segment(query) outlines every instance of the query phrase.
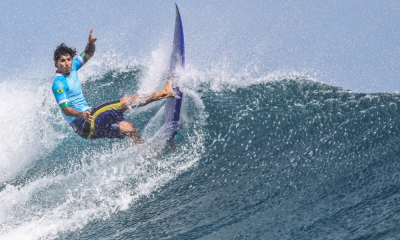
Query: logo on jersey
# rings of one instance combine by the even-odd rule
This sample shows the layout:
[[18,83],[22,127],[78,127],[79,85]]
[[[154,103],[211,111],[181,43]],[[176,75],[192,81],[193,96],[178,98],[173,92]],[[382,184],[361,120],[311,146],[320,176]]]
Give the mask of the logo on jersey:
[[56,92],[58,94],[60,94],[64,92],[65,91],[61,88],[59,89],[57,89]]

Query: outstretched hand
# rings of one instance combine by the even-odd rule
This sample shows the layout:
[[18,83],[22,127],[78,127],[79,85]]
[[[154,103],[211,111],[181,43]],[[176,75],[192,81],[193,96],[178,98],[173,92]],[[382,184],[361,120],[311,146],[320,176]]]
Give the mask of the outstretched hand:
[[93,29],[91,29],[90,32],[88,39],[89,42],[94,42],[98,39],[94,37],[93,38],[93,33],[92,35]]
[[87,59],[88,60],[93,56],[96,48],[95,41],[96,43],[97,38],[93,37],[93,33],[92,35],[93,29],[91,29],[90,32],[88,39],[88,42],[85,48],[84,52]]

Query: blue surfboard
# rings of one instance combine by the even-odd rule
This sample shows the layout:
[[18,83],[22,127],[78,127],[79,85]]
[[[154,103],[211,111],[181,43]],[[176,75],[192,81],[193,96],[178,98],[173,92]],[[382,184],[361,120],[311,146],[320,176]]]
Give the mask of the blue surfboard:
[[166,99],[164,114],[164,127],[165,135],[167,143],[171,142],[174,138],[177,133],[179,125],[179,121],[182,99],[182,93],[179,88],[179,81],[181,73],[184,69],[185,61],[184,38],[181,18],[177,4],[176,6],[175,30],[174,32],[173,49],[171,57],[170,66],[170,75],[172,76],[171,80],[174,92],[174,97]]

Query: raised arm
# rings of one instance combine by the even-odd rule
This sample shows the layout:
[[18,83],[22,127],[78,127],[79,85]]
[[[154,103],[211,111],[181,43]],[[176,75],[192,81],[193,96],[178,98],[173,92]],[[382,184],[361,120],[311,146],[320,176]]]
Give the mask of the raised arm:
[[93,29],[91,29],[90,32],[88,39],[88,42],[85,48],[84,52],[87,59],[88,61],[94,54],[96,46],[95,45],[95,40],[96,42],[97,38],[93,37],[92,33],[93,31]]

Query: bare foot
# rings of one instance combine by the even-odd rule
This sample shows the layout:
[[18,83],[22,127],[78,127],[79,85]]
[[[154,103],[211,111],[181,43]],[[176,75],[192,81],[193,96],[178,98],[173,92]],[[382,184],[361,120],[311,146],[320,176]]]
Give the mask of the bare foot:
[[168,79],[163,89],[164,95],[165,93],[165,98],[173,97],[174,96],[171,82],[170,79],[171,81],[171,76],[168,76]]

